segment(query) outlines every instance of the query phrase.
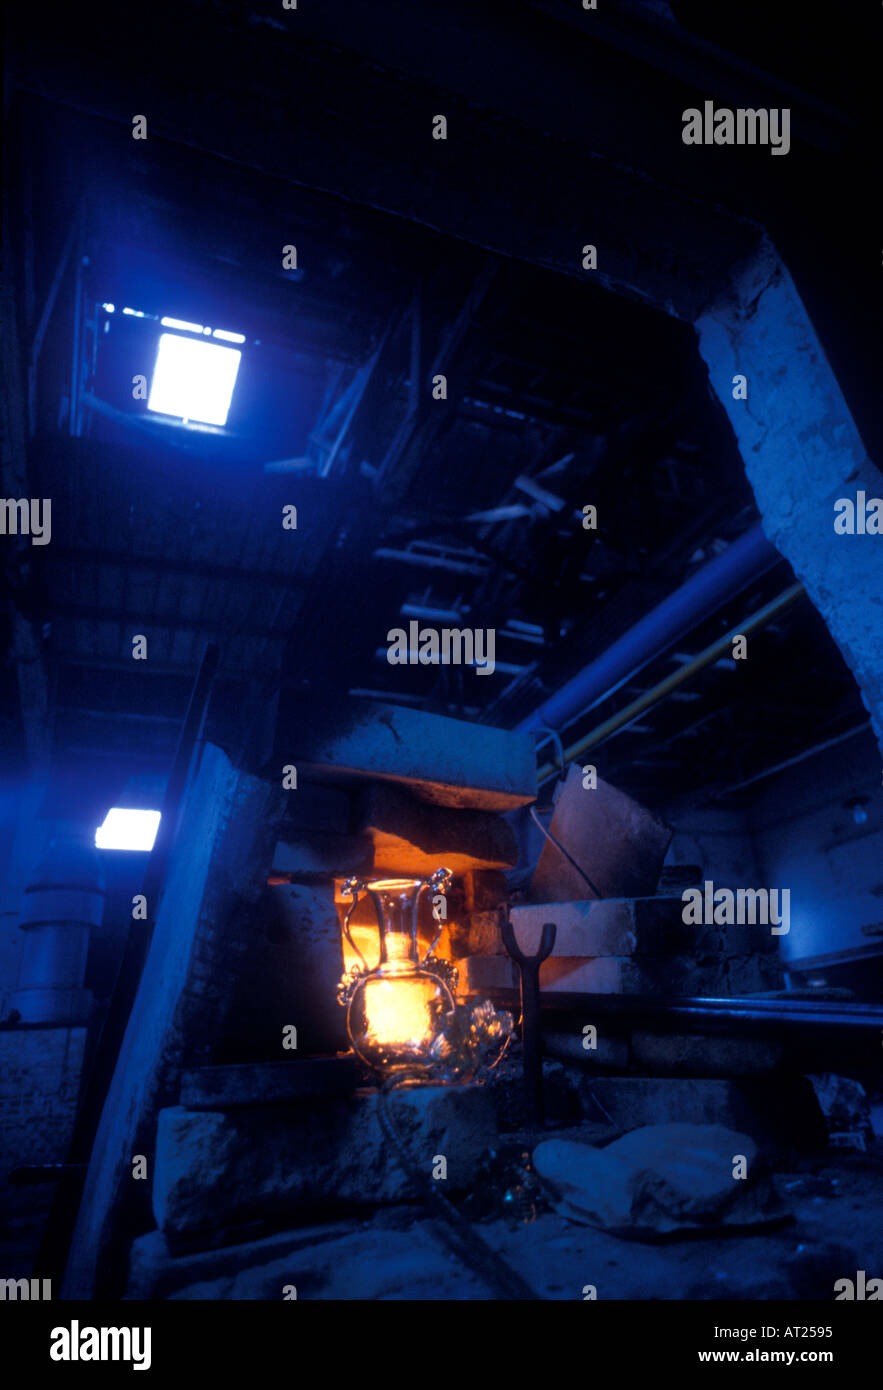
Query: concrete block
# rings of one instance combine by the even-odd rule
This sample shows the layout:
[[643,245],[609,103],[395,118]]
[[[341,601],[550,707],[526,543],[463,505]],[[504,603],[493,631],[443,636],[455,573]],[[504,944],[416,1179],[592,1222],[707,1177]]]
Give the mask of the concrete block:
[[[555,809],[548,828],[596,885],[601,898],[640,897],[654,894],[672,834],[668,826],[629,797],[599,779],[595,789],[584,788],[582,769],[574,763],[556,793]],[[545,841],[530,888],[530,901],[538,903],[580,901],[592,894],[584,879],[552,843]]]
[[714,1035],[702,1036],[634,1030],[631,1035],[631,1057],[635,1068],[645,1072],[669,1076],[686,1075],[708,1077],[731,1077],[761,1075],[775,1070],[782,1060],[784,1049],[779,1043],[747,1038],[730,1038]]
[[556,902],[511,907],[510,918],[520,949],[532,955],[538,950],[544,922],[554,922],[557,928],[553,956],[605,957],[610,956],[664,955],[696,948],[704,928],[685,924],[682,917],[682,904],[680,899],[650,897],[633,899],[584,900],[564,903]]
[[314,1096],[334,1097],[352,1094],[358,1085],[359,1070],[355,1059],[349,1055],[307,1058],[302,1060],[208,1067],[186,1072],[182,1076],[180,1102],[185,1108],[213,1110],[248,1105],[282,1103]]
[[419,799],[438,805],[505,812],[536,798],[536,763],[534,738],[528,733],[501,730],[397,706],[348,703],[330,710],[292,697],[281,710],[276,755],[280,767],[291,762],[301,772],[325,779],[364,780],[387,780],[407,786]]
[[483,1153],[496,1142],[496,1123],[492,1100],[483,1088],[472,1086],[429,1086],[394,1092],[389,1098],[390,1109],[413,1165],[406,1170],[389,1141],[381,1121],[379,1093],[371,1091],[349,1100],[305,1102],[289,1109],[273,1105],[223,1111],[192,1111],[179,1107],[163,1110],[159,1118],[154,1169],[153,1206],[158,1226],[168,1234],[210,1232],[222,1218],[225,1228],[258,1220],[278,1221],[299,1215],[319,1203],[324,1207],[395,1203],[420,1199],[438,1156],[447,1160],[446,1191],[464,1191],[476,1178]]
[[281,881],[306,884],[327,882],[336,876],[345,877],[370,871],[373,865],[373,847],[369,837],[318,832],[305,833],[301,832],[277,843],[274,851],[270,882]]
[[374,872],[396,872],[419,876],[427,875],[441,864],[458,874],[477,869],[502,869],[516,865],[519,852],[515,834],[506,820],[492,812],[427,805],[394,784],[375,783],[366,788],[361,798],[359,829],[374,846]]
[[731,996],[765,990],[767,981],[778,973],[777,964],[764,957],[734,958],[698,958],[690,954],[639,958],[601,957],[593,959],[551,956],[540,968],[540,986],[545,993],[570,992],[692,997]]
[[[691,954],[635,958],[631,957],[600,956],[595,958],[559,956],[553,954],[540,966],[540,985],[543,993],[619,994],[694,997],[726,997],[765,992],[782,974],[777,958],[767,956],[739,957],[698,957]],[[458,961],[461,993],[479,993],[484,990],[517,988],[520,982],[517,967],[506,955],[471,956]]]

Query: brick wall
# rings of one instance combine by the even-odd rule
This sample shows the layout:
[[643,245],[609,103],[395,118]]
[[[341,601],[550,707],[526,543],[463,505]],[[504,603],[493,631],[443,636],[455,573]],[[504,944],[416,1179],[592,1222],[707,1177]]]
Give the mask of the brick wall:
[[72,1132],[86,1037],[85,1027],[59,1028],[13,1028],[0,1030],[0,1181],[13,1168],[21,1164],[64,1161]]

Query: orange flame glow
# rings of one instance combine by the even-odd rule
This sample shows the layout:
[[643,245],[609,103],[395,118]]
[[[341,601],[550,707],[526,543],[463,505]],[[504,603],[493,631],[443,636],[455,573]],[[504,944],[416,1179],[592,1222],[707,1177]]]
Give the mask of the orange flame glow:
[[365,1006],[368,1040],[385,1044],[424,1044],[432,1038],[433,1028],[430,1004],[436,993],[434,982],[422,977],[397,979],[393,978],[370,980],[365,989]]

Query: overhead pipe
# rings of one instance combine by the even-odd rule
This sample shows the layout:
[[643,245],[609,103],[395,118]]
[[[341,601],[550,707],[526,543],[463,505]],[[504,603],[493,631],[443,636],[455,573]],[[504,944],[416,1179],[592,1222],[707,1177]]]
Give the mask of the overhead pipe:
[[641,619],[531,714],[515,727],[520,730],[562,729],[611,694],[683,636],[714,613],[721,604],[774,566],[782,558],[765,536],[759,521],[718,556],[693,574],[688,580]]
[[[740,636],[747,636],[765,626],[789,607],[806,592],[803,585],[796,582],[759,610],[704,649],[684,665],[562,751],[561,761],[565,765],[577,759],[630,723],[646,710],[657,704],[694,675],[730,652],[734,639]],[[562,770],[560,765],[554,763],[545,765],[538,771],[537,780],[541,784]]]

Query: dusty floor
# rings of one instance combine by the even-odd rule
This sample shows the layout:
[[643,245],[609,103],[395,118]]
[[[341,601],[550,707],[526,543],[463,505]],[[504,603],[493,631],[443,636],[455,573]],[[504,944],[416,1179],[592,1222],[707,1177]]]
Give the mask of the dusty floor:
[[[543,1300],[583,1299],[592,1285],[598,1299],[757,1299],[834,1300],[834,1283],[864,1270],[868,1278],[883,1277],[883,1140],[864,1154],[843,1150],[793,1157],[775,1167],[773,1179],[792,1216],[780,1227],[651,1242],[627,1240],[564,1219],[548,1205],[524,1160],[534,1135],[508,1135],[485,1182],[458,1205],[486,1241]],[[286,1285],[295,1284],[299,1298],[379,1300],[470,1300],[500,1297],[491,1284],[449,1252],[437,1217],[413,1206],[380,1209],[371,1219],[353,1217],[318,1228],[302,1228],[288,1250],[283,1235],[242,1247],[223,1273],[207,1251],[204,1270],[193,1270],[169,1296],[188,1299],[279,1299]],[[30,1260],[46,1208],[35,1191],[32,1215],[0,1230],[0,1257],[4,1272],[13,1273]]]
[[[780,1227],[651,1243],[626,1240],[562,1219],[527,1182],[499,1189],[504,1215],[493,1209],[475,1223],[482,1237],[543,1300],[585,1299],[587,1286],[595,1286],[597,1299],[810,1300],[834,1301],[834,1282],[864,1269],[869,1278],[883,1275],[883,1143],[867,1154],[837,1152],[797,1159],[776,1173],[775,1183],[792,1211],[791,1219]],[[210,1253],[202,1257],[205,1272],[169,1293],[175,1299],[279,1299],[284,1286],[295,1284],[298,1298],[380,1300],[483,1300],[502,1296],[485,1277],[466,1267],[448,1248],[442,1223],[411,1206],[382,1209],[374,1218],[301,1231],[297,1250],[279,1248],[285,1237],[254,1245],[240,1267],[230,1267],[219,1277]],[[487,1190],[460,1204],[465,1211],[480,1200],[495,1207]]]
[[660,1243],[630,1241],[563,1220],[557,1213],[544,1211],[533,1221],[516,1224],[499,1220],[480,1226],[481,1233],[528,1281],[541,1297],[553,1299],[583,1298],[584,1285],[595,1285],[598,1299],[834,1299],[834,1282],[864,1269],[869,1277],[883,1277],[883,1144],[864,1155],[842,1152],[801,1159],[774,1175],[775,1186],[793,1213],[792,1220],[779,1228],[668,1240]]

